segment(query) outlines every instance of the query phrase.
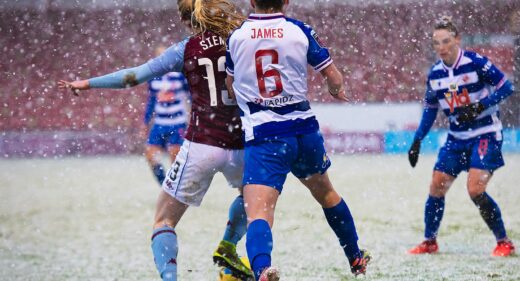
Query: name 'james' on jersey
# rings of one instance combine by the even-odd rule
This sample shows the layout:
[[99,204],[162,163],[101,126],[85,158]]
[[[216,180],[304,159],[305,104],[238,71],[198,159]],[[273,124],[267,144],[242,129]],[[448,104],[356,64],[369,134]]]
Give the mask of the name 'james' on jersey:
[[332,62],[328,50],[320,43],[316,34],[310,26],[296,20],[288,18],[280,13],[266,15],[256,14],[251,14],[241,27],[234,31],[228,40],[226,58],[226,70],[229,75],[234,76],[233,87],[238,104],[243,113],[242,122],[246,141],[314,132],[318,130],[318,124],[307,100],[307,64],[313,66],[316,71],[322,70]]

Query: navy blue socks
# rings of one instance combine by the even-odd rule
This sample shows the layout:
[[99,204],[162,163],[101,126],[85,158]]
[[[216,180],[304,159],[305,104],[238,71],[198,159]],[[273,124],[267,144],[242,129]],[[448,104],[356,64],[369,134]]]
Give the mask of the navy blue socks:
[[350,261],[361,256],[361,254],[357,244],[358,237],[352,216],[349,209],[347,205],[343,199],[335,206],[330,208],[323,208],[326,218],[330,226],[333,230],[338,238],[341,246],[343,249],[345,254]]
[[165,178],[165,174],[163,166],[160,164],[156,164],[152,166],[152,169],[153,173],[160,185],[162,185],[163,182]]
[[507,237],[506,232],[502,218],[500,209],[496,202],[485,192],[471,199],[479,210],[482,217],[495,236],[497,241],[503,240]]
[[271,230],[269,225],[267,221],[262,219],[257,219],[250,223],[247,230],[246,247],[248,255],[252,270],[255,276],[255,280],[259,280],[258,279],[263,269],[271,266],[271,254],[273,247],[273,240]]
[[445,197],[434,197],[429,195],[425,205],[424,217],[425,227],[425,238],[428,240],[432,240],[436,239],[445,208]]

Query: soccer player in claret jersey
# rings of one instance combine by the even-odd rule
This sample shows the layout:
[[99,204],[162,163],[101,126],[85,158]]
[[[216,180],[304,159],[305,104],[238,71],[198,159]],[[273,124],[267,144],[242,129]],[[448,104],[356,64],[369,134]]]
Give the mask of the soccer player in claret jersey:
[[249,224],[246,245],[248,255],[256,280],[267,281],[278,280],[280,276],[279,271],[271,265],[271,254],[273,247],[271,228],[273,224],[275,206],[288,173],[292,172],[310,191],[313,196],[322,207],[328,222],[336,234],[350,264],[351,271],[355,274],[365,273],[366,265],[370,258],[367,252],[358,248],[356,230],[353,219],[345,202],[332,186],[327,173],[330,164],[319,129],[318,123],[307,99],[307,64],[311,65],[325,77],[331,95],[344,102],[346,98],[341,74],[333,63],[328,51],[310,26],[294,19],[286,18],[282,12],[284,5],[288,4],[288,0],[250,0],[255,11],[228,39],[226,61],[228,75],[226,82],[228,89],[234,93],[242,113],[242,125],[245,132],[245,140],[244,195]]
[[[163,150],[167,151],[173,163],[183,141],[188,117],[187,103],[189,99],[189,90],[187,82],[183,74],[179,72],[171,72],[159,77],[154,78],[148,81],[149,96],[144,116],[144,131],[147,131],[148,139],[145,148],[145,156],[153,173],[161,186],[165,178],[165,174],[160,155]],[[156,49],[156,55],[158,56],[164,52],[165,47],[161,46]]]
[[[227,180],[229,185],[236,188],[242,188],[243,164],[244,153],[242,133],[238,107],[225,89],[225,39],[232,30],[240,25],[244,18],[229,0],[178,0],[179,11],[184,22],[190,25],[195,34],[170,47],[161,55],[140,66],[123,70],[99,77],[73,82],[59,81],[60,88],[69,88],[75,92],[92,88],[123,88],[139,84],[173,71],[184,73],[188,81],[192,97],[192,107],[190,124],[180,151],[166,176],[157,202],[152,241],[152,248],[155,262],[162,280],[177,280],[177,236],[174,229],[189,206],[199,206],[216,172],[222,172]],[[252,278],[252,273],[242,262],[236,253],[236,244],[246,232],[246,220],[243,197],[239,195],[230,207],[229,218],[224,237],[214,255],[214,260],[232,270],[234,275],[243,278]]]
[[501,71],[486,58],[474,52],[461,49],[458,30],[449,17],[442,17],[434,26],[433,37],[433,47],[440,58],[432,67],[428,76],[423,115],[412,145],[409,151],[409,160],[412,167],[416,166],[421,143],[433,124],[440,107],[449,119],[450,126],[447,141],[439,152],[437,161],[435,165],[428,198],[425,205],[425,240],[417,246],[409,250],[410,254],[434,253],[438,251],[437,235],[445,208],[445,196],[453,182],[461,171],[468,171],[467,188],[470,197],[479,210],[482,217],[495,236],[497,244],[492,253],[493,256],[508,256],[514,253],[515,248],[506,233],[499,206],[485,190],[494,172],[505,164],[501,153],[502,141],[502,125],[499,119],[498,104],[513,93],[513,87]]

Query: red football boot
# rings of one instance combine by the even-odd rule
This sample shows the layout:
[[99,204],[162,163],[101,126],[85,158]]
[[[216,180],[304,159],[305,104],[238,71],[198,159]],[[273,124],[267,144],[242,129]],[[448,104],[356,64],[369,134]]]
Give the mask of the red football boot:
[[258,280],[259,281],[277,281],[280,279],[280,275],[278,270],[274,267],[268,267],[263,270]]
[[497,246],[495,248],[492,253],[492,256],[499,257],[505,257],[513,255],[515,252],[515,248],[511,240],[507,239],[500,241],[497,242]]
[[415,247],[409,250],[408,251],[409,254],[430,254],[437,253],[438,251],[438,245],[436,241],[437,240],[426,240],[421,243]]
[[360,250],[361,256],[352,260],[349,260],[351,271],[355,276],[362,274],[366,274],[366,268],[371,259],[371,257],[370,252],[369,254],[367,250]]

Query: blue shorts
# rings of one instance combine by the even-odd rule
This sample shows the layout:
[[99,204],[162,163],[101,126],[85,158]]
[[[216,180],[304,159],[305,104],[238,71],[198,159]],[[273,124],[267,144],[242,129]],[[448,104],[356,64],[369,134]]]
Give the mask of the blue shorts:
[[147,143],[150,145],[156,145],[165,148],[169,145],[181,145],[184,139],[184,134],[186,127],[185,125],[169,126],[153,125],[150,131]]
[[323,138],[319,132],[309,134],[299,135],[291,137],[282,137],[252,144],[245,146],[245,162],[243,184],[259,184],[269,186],[274,188],[281,192],[288,173],[291,172],[298,178],[304,178],[317,173],[324,174],[331,164],[330,160],[326,153]]
[[465,140],[456,139],[449,134],[446,142],[439,152],[437,161],[434,167],[435,170],[448,174],[455,177],[462,171],[467,171],[471,168],[486,170],[492,173],[496,170],[504,165],[503,157],[501,152],[502,144],[502,132],[497,133],[489,133]]

